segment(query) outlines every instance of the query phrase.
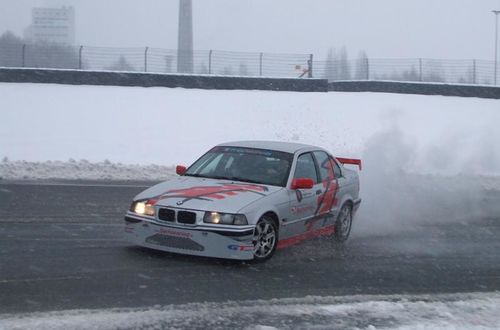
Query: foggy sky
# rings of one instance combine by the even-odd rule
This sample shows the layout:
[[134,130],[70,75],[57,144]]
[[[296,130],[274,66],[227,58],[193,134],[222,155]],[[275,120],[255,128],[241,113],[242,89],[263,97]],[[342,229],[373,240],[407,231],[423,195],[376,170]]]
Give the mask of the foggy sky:
[[[370,58],[395,58],[418,57],[428,58],[481,59],[492,60],[494,56],[494,16],[490,10],[500,9],[500,0],[273,0],[193,0],[194,20],[194,48],[202,50],[212,49],[223,50],[290,53],[312,53],[319,57],[324,57],[330,47],[339,48],[345,45],[351,57],[355,57],[359,50],[366,50]],[[8,29],[21,36],[25,27],[30,23],[32,7],[50,4],[57,6],[64,3],[74,6],[76,11],[76,39],[78,44],[93,46],[138,47],[146,46],[175,49],[177,45],[177,30],[178,0],[0,0],[0,34]]]

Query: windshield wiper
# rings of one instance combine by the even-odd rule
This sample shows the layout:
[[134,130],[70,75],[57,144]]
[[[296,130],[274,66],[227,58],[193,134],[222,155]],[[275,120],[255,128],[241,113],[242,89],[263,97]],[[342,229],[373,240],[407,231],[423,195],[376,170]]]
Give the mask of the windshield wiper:
[[189,176],[205,178],[223,180],[236,181],[252,183],[261,184],[265,184],[267,185],[268,183],[260,181],[242,177],[238,177],[234,176],[233,177],[219,176],[208,176],[197,174],[184,174],[185,176]]
[[210,177],[198,174],[191,174],[185,173],[184,176],[200,177],[205,178],[210,178]]
[[260,181],[252,179],[241,177],[229,177],[231,178],[226,178],[227,180],[236,181],[246,182],[250,183],[263,184],[267,184],[267,183]]
[[204,175],[193,173],[195,174],[184,174],[184,176],[200,177],[201,178],[217,179],[232,180],[231,178],[228,178],[224,176],[216,176]]

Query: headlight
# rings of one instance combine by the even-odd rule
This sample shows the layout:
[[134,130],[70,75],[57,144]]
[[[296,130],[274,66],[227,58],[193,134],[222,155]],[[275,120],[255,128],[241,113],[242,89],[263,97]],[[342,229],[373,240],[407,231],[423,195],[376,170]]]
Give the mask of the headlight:
[[137,201],[133,202],[130,208],[131,211],[140,215],[154,216],[155,214],[154,204],[147,200],[143,200],[145,201]]
[[241,214],[230,214],[215,212],[205,212],[204,219],[202,220],[206,223],[220,224],[237,225],[247,225],[248,223],[246,218],[245,215]]

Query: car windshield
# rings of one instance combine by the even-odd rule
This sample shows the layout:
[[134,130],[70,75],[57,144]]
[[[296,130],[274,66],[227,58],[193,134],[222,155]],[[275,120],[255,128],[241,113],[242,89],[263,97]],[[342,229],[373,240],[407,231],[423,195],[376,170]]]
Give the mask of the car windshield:
[[238,147],[221,147],[219,146],[212,149],[195,162],[187,171],[184,175],[219,179],[223,179],[246,182],[278,186],[285,186],[289,175],[291,165],[293,158],[293,154],[284,152],[270,150]]

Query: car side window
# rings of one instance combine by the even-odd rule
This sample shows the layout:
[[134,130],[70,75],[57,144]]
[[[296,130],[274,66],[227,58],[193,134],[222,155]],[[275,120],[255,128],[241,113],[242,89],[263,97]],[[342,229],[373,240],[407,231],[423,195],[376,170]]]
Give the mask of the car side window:
[[334,163],[330,157],[329,156],[329,155],[322,151],[316,151],[313,153],[316,159],[318,165],[320,177],[321,181],[326,181],[333,180],[338,175],[334,174]]
[[333,160],[333,158],[331,158],[331,162],[335,165],[333,167],[335,178],[338,178],[342,176],[342,172],[340,167],[337,161]]
[[294,175],[294,178],[310,178],[315,182],[313,183],[318,183],[318,177],[314,160],[311,153],[305,153],[298,157]]

